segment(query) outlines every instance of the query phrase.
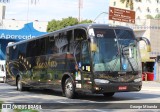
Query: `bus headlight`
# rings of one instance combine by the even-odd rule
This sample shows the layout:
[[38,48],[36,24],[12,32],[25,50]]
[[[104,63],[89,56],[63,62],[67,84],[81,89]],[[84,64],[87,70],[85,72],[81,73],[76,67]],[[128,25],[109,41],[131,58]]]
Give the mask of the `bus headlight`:
[[105,84],[110,82],[108,80],[100,79],[94,79],[96,85],[97,84]]
[[142,80],[142,78],[137,78],[139,79],[135,79],[134,82],[141,82]]

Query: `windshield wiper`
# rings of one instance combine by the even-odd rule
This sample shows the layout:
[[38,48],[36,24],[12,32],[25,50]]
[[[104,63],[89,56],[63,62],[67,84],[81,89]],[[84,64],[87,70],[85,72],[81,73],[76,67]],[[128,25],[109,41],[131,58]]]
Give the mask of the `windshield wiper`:
[[132,71],[135,71],[131,62],[128,57],[127,55],[126,57],[123,49],[126,47],[127,47],[129,46],[125,46],[122,48],[121,49],[123,57],[125,57],[126,58],[128,62],[131,67]]
[[122,71],[122,58],[121,60],[122,55],[120,45],[118,39],[118,37],[114,28],[114,33],[116,37],[118,49],[118,54],[120,57],[120,71]]
[[122,48],[118,40],[119,40],[118,36],[117,35],[115,29],[114,32],[117,40],[118,52],[118,53],[120,57],[120,69],[122,72],[122,54],[124,58],[125,57],[126,57],[128,62],[132,69],[133,72],[134,70],[134,69],[132,65],[132,64],[127,56],[125,56]]

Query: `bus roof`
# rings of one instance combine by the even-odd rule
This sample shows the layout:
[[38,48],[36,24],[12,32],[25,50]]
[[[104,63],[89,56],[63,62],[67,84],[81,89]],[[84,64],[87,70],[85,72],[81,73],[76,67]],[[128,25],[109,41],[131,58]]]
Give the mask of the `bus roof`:
[[91,28],[109,28],[113,29],[111,28],[118,29],[133,30],[131,28],[123,26],[112,25],[106,24],[95,24],[89,23],[91,24],[81,24],[70,26],[68,26],[59,30],[58,30],[51,32],[48,33],[40,36],[38,36],[34,38],[21,41],[11,44],[10,43],[7,47],[13,46],[19,44],[27,42],[38,39],[52,36],[56,33],[63,32],[61,31],[66,31],[78,28],[82,28],[86,29]]

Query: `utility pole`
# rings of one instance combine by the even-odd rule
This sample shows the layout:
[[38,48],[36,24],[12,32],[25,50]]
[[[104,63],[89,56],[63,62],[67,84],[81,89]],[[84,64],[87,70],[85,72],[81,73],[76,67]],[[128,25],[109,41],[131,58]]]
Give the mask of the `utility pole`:
[[82,0],[79,0],[78,6],[79,12],[78,20],[80,23],[81,19],[81,9],[83,5],[82,1],[83,2]]

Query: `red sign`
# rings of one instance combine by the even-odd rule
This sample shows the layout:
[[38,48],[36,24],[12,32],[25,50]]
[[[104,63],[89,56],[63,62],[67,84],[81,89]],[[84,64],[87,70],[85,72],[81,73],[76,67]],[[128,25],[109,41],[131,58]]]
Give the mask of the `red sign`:
[[127,86],[120,86],[119,85],[118,90],[127,90]]
[[125,22],[134,24],[135,22],[135,11],[120,9],[121,8],[110,7],[109,10],[109,20],[111,20]]

